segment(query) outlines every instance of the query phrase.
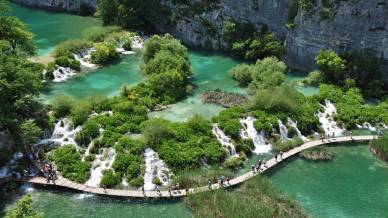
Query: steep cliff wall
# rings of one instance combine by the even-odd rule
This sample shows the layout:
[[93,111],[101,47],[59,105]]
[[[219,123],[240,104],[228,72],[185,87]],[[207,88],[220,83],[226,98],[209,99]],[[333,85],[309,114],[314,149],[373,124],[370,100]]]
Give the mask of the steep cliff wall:
[[23,4],[35,7],[46,8],[52,10],[57,10],[71,12],[79,12],[80,8],[83,6],[88,8],[93,9],[96,7],[96,1],[98,0],[13,0],[14,2]]
[[319,1],[316,5],[309,13],[300,11],[295,19],[296,29],[289,32],[286,41],[286,62],[291,67],[306,70],[314,68],[314,57],[319,50],[331,48],[340,54],[354,50],[372,49],[377,57],[381,58],[386,61],[388,60],[388,1],[384,0],[343,0],[337,5],[333,5],[330,13],[325,10],[323,5]]
[[[388,66],[388,0],[304,0],[311,7],[307,10],[294,8],[296,0],[155,0],[160,3],[162,10],[155,10],[155,27],[162,32],[168,32],[179,38],[188,45],[199,46],[216,49],[221,49],[227,47],[222,32],[224,19],[231,18],[240,23],[246,22],[253,24],[257,31],[267,30],[274,33],[280,39],[285,41],[285,60],[290,67],[305,70],[310,70],[314,68],[314,57],[319,50],[330,48],[341,54],[354,50],[367,49],[374,50],[376,57],[380,58],[386,62],[386,70]],[[96,0],[13,0],[17,2],[40,7],[58,8],[68,11],[77,11],[82,2],[95,8]],[[295,26],[293,30],[286,28],[286,24],[294,22]],[[292,14],[297,17],[290,19]]]

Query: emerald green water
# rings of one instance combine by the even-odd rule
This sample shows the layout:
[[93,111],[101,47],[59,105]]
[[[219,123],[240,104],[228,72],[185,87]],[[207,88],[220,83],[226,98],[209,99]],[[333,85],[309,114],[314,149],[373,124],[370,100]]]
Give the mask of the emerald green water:
[[11,3],[12,15],[19,18],[28,25],[29,30],[35,34],[35,38],[38,49],[37,51],[38,55],[43,56],[48,55],[54,48],[58,44],[65,40],[70,39],[81,38],[82,32],[83,30],[96,25],[101,25],[100,21],[94,18],[71,15],[59,13],[53,13],[34,9]]
[[[148,218],[152,217],[167,218],[175,217],[178,218],[188,218],[192,217],[190,211],[187,209],[182,201],[174,200],[165,201],[157,200],[148,200],[124,199],[105,197],[99,197],[94,195],[74,193],[63,191],[43,189],[44,188],[36,188],[29,192],[31,194],[33,202],[33,207],[37,210],[44,213],[44,218],[56,218],[60,217],[67,218],[73,217],[86,218],[90,217],[97,218],[121,218],[125,217]],[[12,199],[6,206],[7,208],[20,197],[18,196]]]
[[371,154],[366,145],[354,144],[353,146],[349,145],[337,147],[333,148],[337,156],[332,162],[325,162],[315,163],[295,158],[283,164],[268,176],[271,181],[289,196],[297,200],[313,217],[323,218],[366,217],[371,218],[388,217],[388,165]]

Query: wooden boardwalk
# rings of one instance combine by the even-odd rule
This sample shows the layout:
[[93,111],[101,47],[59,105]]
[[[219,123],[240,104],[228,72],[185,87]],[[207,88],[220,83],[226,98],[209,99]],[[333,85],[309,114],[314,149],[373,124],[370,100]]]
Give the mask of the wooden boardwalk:
[[[69,180],[65,178],[58,174],[58,178],[53,184],[52,182],[48,183],[44,177],[35,177],[31,178],[21,179],[21,181],[30,183],[35,184],[47,185],[67,188],[83,192],[95,194],[100,195],[124,197],[145,198],[160,198],[183,197],[187,195],[186,190],[172,191],[171,195],[168,191],[162,191],[159,193],[155,191],[147,191],[144,193],[140,190],[130,190],[112,189],[108,189],[89,187],[83,184],[76,183]],[[304,150],[322,145],[329,144],[345,142],[356,141],[360,142],[363,141],[370,141],[376,138],[378,136],[367,135],[369,136],[353,136],[353,138],[348,136],[333,138],[324,141],[320,140],[310,141],[305,143],[300,146],[283,153],[282,159],[276,160],[274,157],[266,162],[266,168],[262,170],[262,173],[274,167],[280,163],[284,160]],[[251,171],[242,175],[230,180],[230,184],[226,186],[234,186],[240,184],[249,179],[259,174],[260,173],[254,173]],[[192,188],[187,191],[190,193],[194,193],[208,191],[209,187],[205,185],[204,187]],[[213,184],[211,189],[218,189],[220,188],[219,184]]]

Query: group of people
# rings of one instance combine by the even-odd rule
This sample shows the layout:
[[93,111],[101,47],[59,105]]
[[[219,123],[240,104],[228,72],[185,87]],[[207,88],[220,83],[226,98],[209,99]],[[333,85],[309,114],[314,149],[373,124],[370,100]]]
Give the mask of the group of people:
[[53,167],[52,163],[51,163],[46,160],[43,161],[39,160],[37,162],[40,167],[40,168],[43,173],[45,178],[46,178],[48,184],[50,181],[51,180],[54,184],[57,177],[57,175],[55,169],[53,169]]
[[[323,134],[322,133],[321,138],[322,142],[326,141],[324,140],[326,139],[330,140],[330,138],[335,138],[335,132],[332,132],[332,135],[328,134],[327,135]],[[352,139],[352,132],[350,132],[350,136]]]
[[[177,183],[175,184],[174,184],[168,187],[168,192],[171,197],[175,191],[176,192],[179,194],[181,193],[180,186],[180,185],[181,184]],[[158,183],[155,187],[155,191],[160,195],[162,194],[161,192],[161,188],[159,184]],[[141,188],[141,192],[142,191],[144,196],[146,196],[146,192],[144,186],[144,184]],[[189,190],[186,186],[185,190],[187,194],[189,191]]]

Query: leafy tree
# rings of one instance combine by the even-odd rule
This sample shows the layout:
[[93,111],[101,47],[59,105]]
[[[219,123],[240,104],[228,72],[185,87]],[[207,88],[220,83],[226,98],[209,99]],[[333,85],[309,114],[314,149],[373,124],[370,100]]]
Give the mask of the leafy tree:
[[115,173],[111,170],[106,170],[108,171],[105,171],[101,180],[100,185],[102,187],[111,188],[121,183],[121,177],[120,173]]
[[43,213],[39,213],[34,210],[31,205],[32,202],[31,197],[28,193],[27,195],[23,196],[21,199],[16,202],[15,206],[14,206],[5,214],[5,218],[43,218]]
[[147,144],[155,146],[161,144],[164,140],[168,139],[173,136],[173,133],[171,129],[168,125],[168,122],[164,120],[160,119],[153,119],[146,121],[143,125],[142,132],[144,136],[146,143]]
[[117,5],[118,5],[117,0],[98,0],[97,3],[97,8],[96,15],[102,18],[104,25],[116,23],[116,17],[118,12]]
[[30,32],[28,30],[26,25],[16,17],[6,16],[0,16],[0,40],[5,40],[9,42],[11,47],[11,53],[14,54],[20,53],[34,54],[36,48],[33,41],[34,35]]
[[264,89],[273,87],[278,86],[284,82],[285,80],[285,74],[286,66],[285,64],[274,57],[267,57],[269,58],[265,58],[262,60],[258,60],[255,65],[252,71],[252,75],[253,81],[250,85],[250,88],[257,89]]
[[20,134],[21,140],[24,145],[28,145],[36,143],[37,141],[43,133],[42,129],[36,125],[33,121],[29,120],[21,124],[20,129]]
[[183,59],[188,59],[187,50],[187,48],[182,45],[179,40],[173,38],[170,34],[166,34],[162,36],[156,35],[153,36],[145,42],[144,48],[143,59],[145,64],[147,64],[159,51],[164,50],[170,51],[173,54],[185,58]]
[[95,47],[96,50],[91,53],[91,59],[93,63],[100,64],[105,63],[116,59],[120,56],[119,55],[116,50],[116,46],[112,43],[106,42],[101,42],[103,43],[96,44]]
[[343,79],[344,71],[346,67],[346,62],[340,57],[339,57],[337,53],[332,50],[320,50],[318,54],[315,59],[316,63],[319,67],[322,73],[323,73],[327,80],[332,81],[338,81],[342,79]]
[[252,81],[252,74],[253,68],[251,65],[245,64],[240,64],[231,69],[229,72],[235,80],[237,80],[241,85],[246,86]]

